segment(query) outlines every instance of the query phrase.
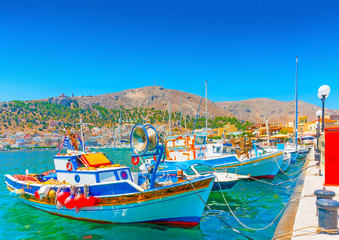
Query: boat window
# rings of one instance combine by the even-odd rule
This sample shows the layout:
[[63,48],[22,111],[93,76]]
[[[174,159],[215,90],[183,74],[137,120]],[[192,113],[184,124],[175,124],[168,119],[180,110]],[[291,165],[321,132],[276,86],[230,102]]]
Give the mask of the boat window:
[[219,146],[213,146],[213,153],[221,153],[221,147]]
[[185,170],[185,173],[188,175],[195,175],[195,172],[190,168],[189,168]]
[[205,144],[205,137],[203,136],[196,136],[195,139],[195,145],[200,145]]
[[223,153],[228,154],[235,154],[236,152],[232,147],[228,146],[224,146],[223,151]]
[[76,160],[78,167],[84,167],[84,165],[81,160],[80,157],[77,157]]

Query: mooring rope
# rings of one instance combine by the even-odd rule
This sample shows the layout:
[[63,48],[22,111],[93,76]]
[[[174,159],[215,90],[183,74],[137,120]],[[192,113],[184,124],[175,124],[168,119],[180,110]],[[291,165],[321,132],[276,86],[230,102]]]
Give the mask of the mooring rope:
[[196,189],[192,183],[189,179],[187,179],[190,183],[192,187],[201,200],[207,208],[211,211],[214,216],[218,218],[218,220],[226,226],[231,229],[235,232],[239,234],[248,239],[253,240],[255,240],[245,235],[238,230],[234,228],[228,223],[223,219],[221,218],[216,214],[215,213],[213,209],[205,202]]
[[[332,234],[336,234],[338,233],[338,229],[330,229],[328,230],[322,229],[316,226],[309,226],[305,227],[299,228],[298,229],[282,234],[278,235],[273,237],[272,240],[277,239],[290,239],[293,237],[304,236],[312,234],[317,234],[322,232]],[[301,230],[307,229],[309,228],[316,228],[314,231],[310,232],[303,233],[295,235],[293,235],[293,233]]]
[[274,159],[280,171],[281,172],[286,175],[289,176],[290,176],[294,175],[300,171],[300,169],[299,169],[296,171],[292,173],[287,173],[281,169],[280,165],[279,164],[276,159],[276,156],[274,156]]
[[[267,229],[269,227],[274,224],[274,223],[279,217],[283,212],[289,203],[290,203],[296,200],[300,199],[300,197],[293,199],[289,201],[285,204],[283,208],[279,213],[273,220],[271,223],[266,226],[262,228],[252,228],[246,225],[239,220],[234,213],[230,207],[226,199],[222,193],[223,198],[229,210],[232,215],[237,221],[237,222],[245,228],[251,230],[255,231],[259,231]],[[219,189],[221,190],[221,187],[219,182],[218,180]]]

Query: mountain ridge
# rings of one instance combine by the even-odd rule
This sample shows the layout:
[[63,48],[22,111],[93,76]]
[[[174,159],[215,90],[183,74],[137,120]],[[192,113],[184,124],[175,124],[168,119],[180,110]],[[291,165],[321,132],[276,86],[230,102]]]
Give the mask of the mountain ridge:
[[[129,89],[118,92],[109,93],[93,96],[83,96],[74,98],[82,108],[92,108],[95,104],[110,109],[116,109],[122,107],[129,109],[136,108],[152,108],[165,111],[169,111],[169,104],[172,112],[180,112],[181,105],[180,100],[182,96],[182,109],[183,115],[188,115],[195,117],[199,107],[201,96],[194,94],[178,90],[168,89],[158,86],[148,86],[139,88]],[[249,121],[255,123],[261,123],[265,121],[264,119],[267,115],[270,122],[283,123],[293,121],[295,117],[295,101],[290,101],[286,102],[278,100],[266,98],[254,98],[238,101],[228,101],[214,102],[208,99],[208,117],[213,118],[219,116],[235,117],[243,121]],[[315,111],[322,109],[315,105],[299,100],[299,116],[309,116],[309,121],[316,120]],[[48,98],[48,102],[71,105],[71,98],[66,99],[61,97]],[[203,97],[199,112],[199,116],[204,116],[205,112],[205,99]],[[327,114],[332,114],[335,110],[325,108]],[[38,100],[42,102],[47,100]]]

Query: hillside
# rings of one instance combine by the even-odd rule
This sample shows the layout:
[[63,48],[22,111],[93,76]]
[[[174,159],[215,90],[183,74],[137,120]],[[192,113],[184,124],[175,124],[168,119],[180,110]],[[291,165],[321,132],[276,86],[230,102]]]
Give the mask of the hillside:
[[[86,108],[90,108],[94,105],[98,105],[110,109],[116,109],[121,106],[127,109],[138,108],[149,108],[160,109],[164,111],[169,110],[169,101],[170,103],[172,112],[180,112],[181,98],[182,96],[182,111],[184,115],[190,115],[191,117],[195,117],[197,113],[201,97],[197,95],[181,91],[168,89],[157,86],[150,86],[141,88],[125,90],[120,92],[101,95],[88,97],[77,97],[76,99],[81,107]],[[217,116],[226,116],[233,117],[233,115],[228,111],[221,108],[212,101],[208,100],[208,116],[213,118]],[[199,114],[201,117],[205,112],[205,99],[204,97]]]
[[[247,121],[256,122],[264,122],[265,116],[268,116],[270,122],[283,123],[287,122],[294,121],[295,117],[295,101],[285,102],[271,99],[263,98],[256,98],[240,101],[233,101],[217,102],[216,105],[222,107],[225,111],[226,109],[229,111],[239,119]],[[316,118],[315,114],[317,110],[321,110],[321,108],[315,105],[298,100],[298,108],[299,116],[308,116],[310,121],[315,120]],[[325,114],[331,114],[336,110],[326,109]]]
[[[156,86],[131,89],[119,92],[94,96],[68,97],[64,95],[57,97],[52,97],[47,99],[24,101],[0,102],[0,132],[9,131],[42,131],[61,130],[66,126],[73,128],[78,125],[69,125],[78,122],[81,114],[84,122],[91,123],[91,126],[105,126],[110,127],[117,126],[121,114],[122,122],[126,123],[147,122],[154,124],[166,124],[169,119],[168,111],[170,101],[171,107],[171,113],[172,125],[174,128],[180,126],[180,116],[181,96],[182,98],[182,112],[181,125],[184,126],[186,118],[187,128],[192,129],[194,124],[201,97],[197,95],[176,90],[166,89]],[[220,127],[228,123],[235,124],[240,129],[244,129],[251,123],[260,123],[264,122],[264,118],[267,114],[270,122],[286,123],[294,120],[295,112],[294,101],[286,102],[262,98],[256,98],[242,101],[214,102],[208,100],[208,109],[209,127]],[[321,108],[311,104],[299,101],[299,116],[309,116],[310,121],[315,120],[315,112]],[[196,128],[200,128],[205,126],[205,98],[203,100],[197,122]],[[332,113],[335,111],[327,109],[326,114]]]

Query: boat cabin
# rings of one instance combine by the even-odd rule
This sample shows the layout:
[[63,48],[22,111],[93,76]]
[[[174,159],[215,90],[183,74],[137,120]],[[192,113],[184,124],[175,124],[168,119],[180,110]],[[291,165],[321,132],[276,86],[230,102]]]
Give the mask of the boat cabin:
[[186,135],[182,135],[167,137],[165,139],[166,150],[166,154],[167,160],[181,161],[197,159],[206,159],[206,140],[207,136],[202,134],[188,134]]
[[129,168],[118,164],[113,165],[111,161],[102,153],[85,153],[74,151],[73,153],[56,155],[54,158],[54,161],[56,173],[56,177],[58,181],[64,181],[70,184],[84,184],[103,183],[107,182],[129,180],[133,181],[131,173]]

